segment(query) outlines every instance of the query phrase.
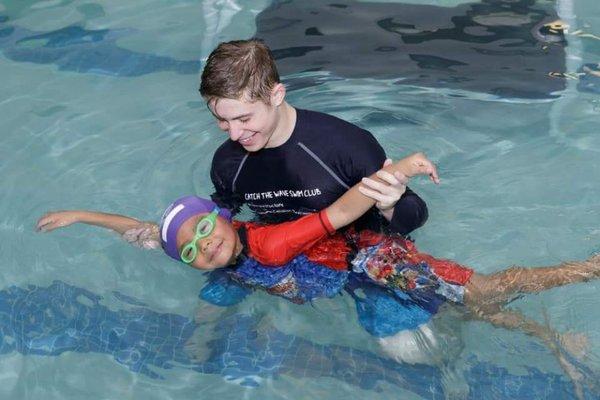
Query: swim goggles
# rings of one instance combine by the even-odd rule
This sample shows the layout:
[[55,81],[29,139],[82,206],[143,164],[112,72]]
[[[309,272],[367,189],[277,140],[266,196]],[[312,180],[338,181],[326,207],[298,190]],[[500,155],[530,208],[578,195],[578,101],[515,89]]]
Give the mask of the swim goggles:
[[197,240],[210,236],[214,230],[217,217],[220,211],[219,207],[215,206],[212,212],[200,219],[196,225],[195,234],[192,240],[183,247],[180,253],[181,260],[185,263],[189,264],[194,261],[198,253]]

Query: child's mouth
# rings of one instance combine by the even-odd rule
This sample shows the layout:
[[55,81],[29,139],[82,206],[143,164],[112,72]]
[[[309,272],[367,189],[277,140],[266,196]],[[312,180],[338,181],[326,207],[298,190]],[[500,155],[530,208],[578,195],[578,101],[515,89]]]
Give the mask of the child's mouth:
[[221,251],[221,249],[223,244],[223,240],[221,240],[221,242],[214,246],[210,254],[210,260],[213,260]]

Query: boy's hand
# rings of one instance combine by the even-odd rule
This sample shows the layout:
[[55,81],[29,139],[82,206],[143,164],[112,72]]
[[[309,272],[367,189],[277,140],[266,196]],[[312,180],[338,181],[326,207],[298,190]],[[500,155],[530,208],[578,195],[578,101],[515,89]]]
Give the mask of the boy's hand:
[[38,221],[36,225],[36,230],[42,232],[48,232],[54,230],[58,228],[66,227],[74,223],[78,222],[78,211],[59,211],[57,212],[50,212],[41,217]]
[[[399,172],[393,174],[382,169],[376,173],[377,177],[384,182],[380,182],[369,178],[362,178],[363,185],[359,186],[359,191],[364,195],[371,198],[376,201],[376,206],[384,215],[388,212],[393,211],[394,207],[406,190],[406,186],[408,182],[408,178],[403,174]],[[386,159],[382,168],[384,168],[392,164],[392,159]]]

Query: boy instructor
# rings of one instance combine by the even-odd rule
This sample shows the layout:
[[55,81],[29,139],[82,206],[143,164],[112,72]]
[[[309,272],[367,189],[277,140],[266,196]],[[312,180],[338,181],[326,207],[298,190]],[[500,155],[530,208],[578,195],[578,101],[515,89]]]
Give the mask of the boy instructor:
[[228,133],[230,139],[221,145],[212,159],[211,176],[215,189],[212,199],[220,206],[228,208],[235,214],[244,203],[264,222],[279,222],[298,218],[303,215],[323,209],[330,205],[350,187],[363,179],[362,193],[375,199],[379,210],[367,214],[361,222],[373,226],[381,220],[379,213],[391,222],[390,229],[398,233],[407,234],[425,223],[428,215],[425,202],[406,186],[407,179],[400,174],[394,175],[379,173],[380,182],[364,178],[379,170],[386,160],[385,152],[370,132],[335,117],[322,113],[294,108],[285,101],[286,89],[280,81],[273,57],[267,46],[259,40],[239,40],[220,44],[209,56],[201,77],[200,92],[217,121],[219,128]]

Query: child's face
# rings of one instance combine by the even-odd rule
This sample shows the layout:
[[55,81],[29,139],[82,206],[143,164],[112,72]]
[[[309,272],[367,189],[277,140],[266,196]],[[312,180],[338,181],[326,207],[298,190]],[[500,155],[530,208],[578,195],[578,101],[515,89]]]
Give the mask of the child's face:
[[[197,250],[196,258],[189,265],[195,268],[203,270],[210,270],[224,267],[234,263],[236,258],[242,250],[242,245],[236,230],[233,227],[231,223],[221,217],[217,217],[214,229],[208,236],[197,240],[196,244]],[[179,251],[195,237],[196,228],[199,221],[209,213],[203,213],[194,216],[185,221],[177,233],[176,243]]]
[[209,102],[209,108],[217,120],[218,127],[227,133],[232,141],[236,141],[242,145],[246,151],[253,152],[270,147],[269,142],[278,125],[280,118],[278,111],[278,106],[282,103],[273,97],[271,104],[265,104],[262,100],[252,102],[243,98],[239,99],[233,99],[219,98]]

